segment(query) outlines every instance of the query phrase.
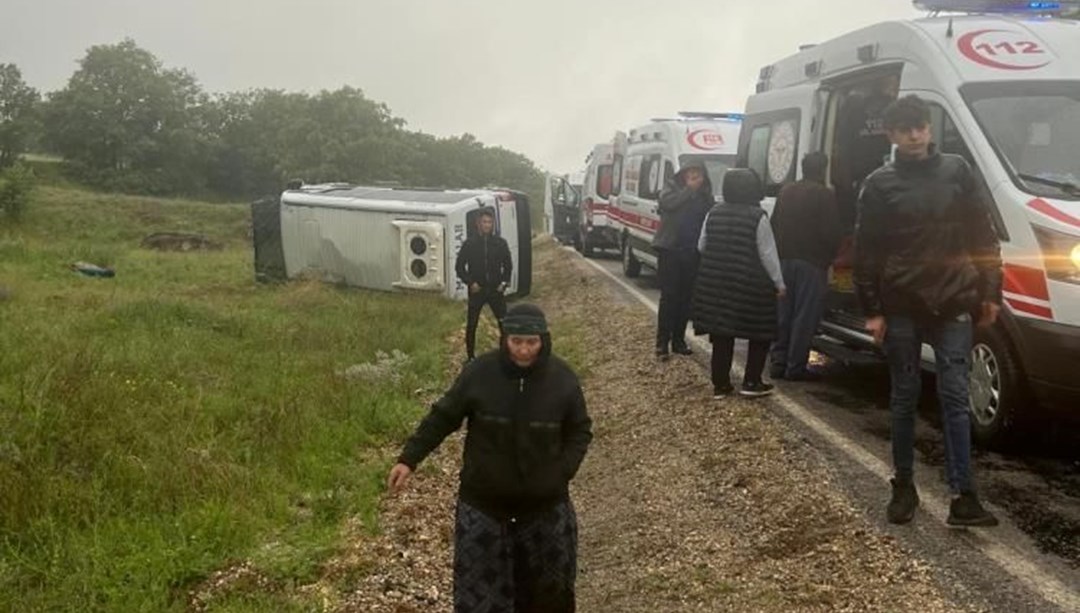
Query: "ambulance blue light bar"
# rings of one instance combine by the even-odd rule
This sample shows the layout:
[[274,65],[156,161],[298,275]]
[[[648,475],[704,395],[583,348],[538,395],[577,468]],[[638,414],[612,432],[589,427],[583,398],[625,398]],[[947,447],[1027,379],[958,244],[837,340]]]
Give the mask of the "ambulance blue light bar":
[[1080,0],[1055,0],[1051,1],[1037,0],[915,0],[914,5],[918,8],[932,12],[987,13],[1025,13],[1035,15],[1058,15],[1069,12],[1080,10]]
[[678,114],[680,118],[689,119],[725,119],[735,121],[742,121],[745,115],[741,113],[723,112],[706,112],[680,111]]

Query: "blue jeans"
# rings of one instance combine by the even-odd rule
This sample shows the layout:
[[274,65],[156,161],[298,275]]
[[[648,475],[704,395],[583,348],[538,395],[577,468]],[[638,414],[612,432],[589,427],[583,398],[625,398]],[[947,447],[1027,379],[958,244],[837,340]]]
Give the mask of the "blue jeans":
[[887,329],[884,346],[891,374],[890,408],[892,419],[892,450],[896,477],[909,480],[913,475],[914,459],[915,416],[921,390],[920,352],[923,341],[928,341],[935,351],[937,394],[942,413],[947,480],[953,494],[973,489],[970,457],[971,451],[969,407],[969,366],[972,343],[972,322],[970,316],[965,315],[953,320],[925,322],[897,316],[887,318]]

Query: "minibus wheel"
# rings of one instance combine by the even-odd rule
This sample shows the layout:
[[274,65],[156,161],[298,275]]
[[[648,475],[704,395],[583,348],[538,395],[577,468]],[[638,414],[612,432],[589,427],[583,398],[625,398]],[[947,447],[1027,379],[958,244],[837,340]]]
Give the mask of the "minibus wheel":
[[622,251],[622,266],[623,272],[626,277],[631,279],[639,277],[641,270],[641,264],[634,254],[632,248],[626,240],[624,240]]
[[988,448],[1002,448],[1016,435],[1023,411],[1028,408],[1029,400],[1019,363],[1001,329],[995,326],[988,328],[977,328],[970,356],[970,407],[973,438],[978,445]]

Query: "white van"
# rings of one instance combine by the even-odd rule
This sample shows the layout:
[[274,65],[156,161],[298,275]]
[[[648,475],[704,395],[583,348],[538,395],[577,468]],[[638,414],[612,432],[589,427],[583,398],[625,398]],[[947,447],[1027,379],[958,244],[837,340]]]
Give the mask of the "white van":
[[643,264],[655,270],[657,265],[656,253],[652,247],[652,241],[659,226],[658,201],[663,186],[682,166],[692,160],[703,161],[718,199],[726,170],[735,165],[742,115],[733,113],[695,113],[681,112],[676,119],[655,119],[625,135],[616,135],[615,164],[620,170],[614,189],[616,194],[609,214],[621,228],[618,244],[622,251],[623,269],[625,275],[632,278],[639,275]]
[[602,143],[594,146],[586,158],[582,189],[578,233],[578,241],[574,244],[584,255],[591,256],[595,249],[618,248],[618,228],[612,225],[609,217],[613,183],[614,155],[613,143]]
[[[942,151],[963,156],[973,165],[1001,241],[1004,264],[1005,308],[997,326],[977,330],[971,370],[973,429],[978,442],[998,444],[1033,414],[1035,408],[1070,410],[1075,416],[1080,400],[1080,23],[1039,14],[1076,2],[1033,3],[968,0],[930,0],[915,3],[934,12],[972,10],[980,13],[876,24],[804,50],[761,70],[756,94],[748,99],[738,165],[753,168],[765,179],[768,194],[775,195],[783,184],[798,178],[798,161],[807,153],[819,150],[831,155],[830,178],[849,229],[853,228],[858,182],[890,153],[876,112],[897,95],[917,94],[931,104],[934,140]],[[833,267],[830,303],[816,346],[823,352],[851,359],[875,351],[854,303],[849,243]],[[922,355],[931,368],[932,352],[927,346]],[[992,13],[992,5],[1007,8],[1007,13]]]
[[496,233],[508,241],[513,261],[513,277],[506,293],[520,296],[528,294],[531,286],[531,233],[528,201],[524,194],[507,190],[437,190],[364,187],[345,184],[324,184],[285,190],[277,202],[270,201],[252,209],[255,218],[256,271],[272,273],[261,276],[294,278],[308,275],[331,282],[384,291],[411,291],[439,293],[451,299],[464,300],[468,295],[467,287],[455,276],[455,260],[465,239],[477,232],[476,217],[483,207],[496,211]]

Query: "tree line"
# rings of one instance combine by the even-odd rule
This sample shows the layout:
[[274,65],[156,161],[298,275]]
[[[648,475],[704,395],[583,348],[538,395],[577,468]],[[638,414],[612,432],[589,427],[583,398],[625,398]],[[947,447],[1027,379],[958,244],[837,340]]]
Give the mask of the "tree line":
[[214,195],[227,198],[250,198],[279,192],[290,179],[301,179],[309,183],[335,181],[454,188],[501,186],[536,194],[543,186],[543,175],[527,157],[503,148],[484,145],[469,133],[443,139],[412,130],[384,104],[367,98],[360,89],[347,86],[314,94],[269,89],[213,94],[204,91],[190,71],[166,67],[152,54],[129,39],[116,44],[91,46],[64,88],[43,96],[25,83],[15,64],[0,64],[0,169],[11,166],[28,150],[62,157],[65,173],[74,180],[104,190],[153,195]]

